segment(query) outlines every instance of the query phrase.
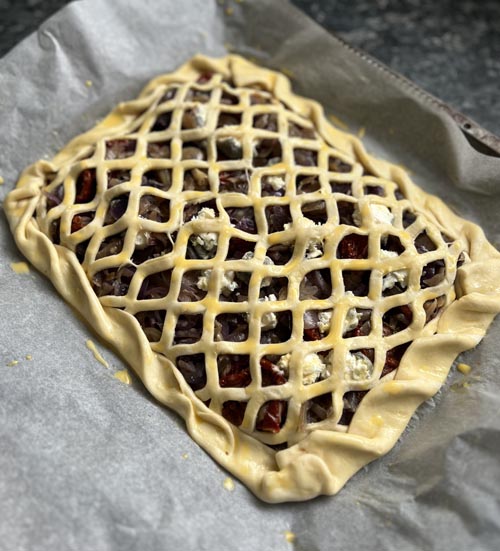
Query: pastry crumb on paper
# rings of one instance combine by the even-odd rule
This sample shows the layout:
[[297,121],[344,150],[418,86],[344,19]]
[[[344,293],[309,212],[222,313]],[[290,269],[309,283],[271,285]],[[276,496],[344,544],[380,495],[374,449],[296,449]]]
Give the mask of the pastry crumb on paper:
[[88,339],[87,341],[86,339],[86,344],[87,348],[91,351],[93,355],[96,360],[107,368],[109,368],[109,364],[104,358],[98,350],[95,344],[92,340]]
[[28,274],[30,273],[30,269],[29,265],[25,262],[23,261],[19,261],[21,262],[14,262],[10,264],[11,269],[17,274],[21,275],[22,274]]
[[123,383],[129,385],[131,384],[131,379],[130,375],[126,369],[124,369],[114,373],[114,377]]
[[226,477],[223,483],[223,485],[224,489],[230,492],[234,491],[235,487],[234,481],[232,478],[228,477]]
[[457,370],[461,372],[462,374],[467,375],[471,373],[472,369],[473,368],[469,365],[464,363],[458,363],[457,366]]

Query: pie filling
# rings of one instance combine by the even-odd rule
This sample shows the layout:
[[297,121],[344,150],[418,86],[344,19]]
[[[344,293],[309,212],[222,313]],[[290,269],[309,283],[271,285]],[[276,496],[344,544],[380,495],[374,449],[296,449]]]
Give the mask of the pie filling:
[[259,87],[237,87],[220,75],[207,73],[194,82],[170,84],[138,119],[131,133],[96,143],[65,169],[49,176],[36,215],[38,224],[53,242],[73,250],[103,305],[124,310],[135,318],[155,351],[168,357],[201,402],[265,444],[281,448],[298,440],[317,427],[345,432],[363,397],[382,380],[393,378],[409,345],[418,336],[435,332],[435,320],[453,299],[457,266],[467,260],[459,242],[414,208],[402,188],[375,175],[324,140],[312,123]]

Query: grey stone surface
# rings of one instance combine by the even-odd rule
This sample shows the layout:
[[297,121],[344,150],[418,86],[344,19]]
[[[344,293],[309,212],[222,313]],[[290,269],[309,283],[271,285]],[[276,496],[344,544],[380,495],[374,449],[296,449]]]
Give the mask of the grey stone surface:
[[[336,33],[353,45],[363,49],[472,118],[490,131],[500,134],[500,2],[496,0],[359,0],[291,0],[327,29]],[[0,0],[0,56],[6,52],[69,0]],[[229,5],[235,0],[224,0]]]
[[428,91],[456,108],[489,130],[500,136],[500,2],[496,0],[365,0],[355,1],[347,0],[321,1],[293,0],[293,3],[305,11],[319,23],[351,44],[366,51],[393,69],[403,74]]

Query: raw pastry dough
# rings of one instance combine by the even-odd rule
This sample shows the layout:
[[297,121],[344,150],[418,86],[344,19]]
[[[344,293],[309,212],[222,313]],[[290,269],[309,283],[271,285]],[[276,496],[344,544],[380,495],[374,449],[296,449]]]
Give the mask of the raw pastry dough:
[[175,72],[152,80],[136,100],[119,105],[102,123],[69,143],[51,162],[40,161],[26,169],[4,205],[19,248],[104,339],[117,348],[158,400],[182,414],[194,439],[261,498],[272,502],[309,499],[320,494],[335,494],[360,467],[389,451],[418,406],[440,388],[457,353],[477,345],[500,306],[500,255],[486,240],[480,228],[454,215],[442,202],[413,185],[403,170],[367,155],[359,140],[329,125],[319,104],[292,94],[288,78],[232,55],[218,60],[197,56]]

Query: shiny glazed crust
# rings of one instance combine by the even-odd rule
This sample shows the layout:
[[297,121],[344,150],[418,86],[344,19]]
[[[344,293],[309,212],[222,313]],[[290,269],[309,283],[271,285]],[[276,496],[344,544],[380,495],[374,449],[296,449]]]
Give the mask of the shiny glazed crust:
[[[137,100],[121,104],[95,128],[71,141],[51,162],[40,161],[27,168],[5,202],[5,209],[18,246],[28,259],[51,280],[61,295],[81,313],[93,329],[125,358],[157,400],[178,412],[185,419],[190,435],[222,465],[242,481],[261,499],[271,502],[307,500],[321,494],[335,494],[356,471],[392,448],[418,406],[437,392],[445,380],[454,359],[461,352],[477,345],[500,307],[500,254],[490,245],[479,227],[454,215],[441,200],[424,192],[413,184],[402,169],[368,155],[359,140],[328,123],[320,105],[291,93],[289,80],[283,75],[254,65],[237,56],[215,59],[198,56],[173,73],[156,78],[147,85]],[[162,96],[168,84],[194,81],[209,71],[232,79],[236,87],[258,86],[286,105],[289,110],[314,126],[315,131],[345,159],[359,165],[386,185],[397,184],[415,211],[427,220],[430,228],[437,228],[453,237],[454,242],[446,256],[452,279],[442,293],[447,296],[447,306],[437,319],[413,332],[411,342],[395,372],[372,385],[349,387],[369,389],[344,432],[337,426],[318,425],[307,428],[285,425],[289,448],[276,451],[265,443],[280,443],[273,437],[256,437],[253,427],[255,413],[240,430],[206,405],[187,383],[166,353],[150,343],[133,315],[115,307],[121,304],[112,297],[98,298],[85,271],[72,250],[66,246],[53,244],[36,216],[47,174],[56,173],[82,157],[82,151],[89,150],[101,139],[128,135],[141,112],[147,120],[149,107]],[[308,398],[309,387],[293,383],[298,408]],[[296,227],[285,231],[297,233],[297,242],[312,229],[297,223]],[[463,250],[469,260],[455,272],[454,263]],[[336,349],[343,344],[342,335],[335,337],[332,330],[331,340]],[[284,398],[288,385],[275,390],[275,398]],[[290,168],[283,163],[274,170],[288,173]],[[413,279],[412,300],[417,300],[418,290]],[[368,201],[361,213],[370,221]],[[207,341],[198,345],[203,349],[214,344]],[[378,231],[372,223],[367,222],[368,230]],[[255,345],[250,338],[248,349]],[[341,304],[337,298],[331,305]],[[211,304],[216,311],[220,304]],[[293,312],[296,305],[288,303]],[[391,208],[397,203],[388,201]]]

